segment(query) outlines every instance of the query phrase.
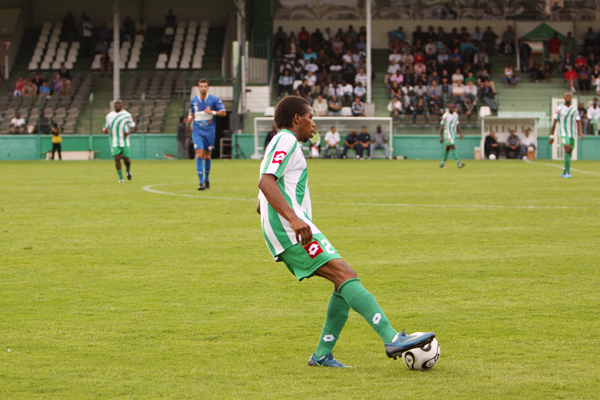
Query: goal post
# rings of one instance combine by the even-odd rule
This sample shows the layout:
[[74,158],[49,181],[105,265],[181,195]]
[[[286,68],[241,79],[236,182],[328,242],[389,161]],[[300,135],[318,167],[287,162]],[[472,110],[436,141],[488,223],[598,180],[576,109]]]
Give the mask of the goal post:
[[[326,132],[330,130],[332,126],[335,126],[340,135],[340,144],[343,145],[343,141],[346,135],[355,129],[359,134],[363,126],[367,126],[367,131],[372,137],[378,125],[381,125],[383,131],[388,133],[389,160],[393,158],[393,119],[390,117],[345,117],[329,116],[327,117],[313,117],[322,140],[323,141]],[[259,134],[265,134],[271,131],[274,121],[273,117],[256,117],[254,120],[254,152],[251,159],[262,159],[264,155],[264,149],[262,144],[259,140]]]

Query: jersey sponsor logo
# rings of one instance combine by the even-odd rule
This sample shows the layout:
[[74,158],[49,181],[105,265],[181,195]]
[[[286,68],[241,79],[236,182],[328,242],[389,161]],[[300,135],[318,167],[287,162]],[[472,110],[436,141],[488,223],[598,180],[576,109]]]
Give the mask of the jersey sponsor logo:
[[381,320],[382,316],[381,313],[376,313],[373,318],[372,321],[372,322],[374,325],[378,325]]
[[283,151],[276,151],[274,154],[272,161],[272,163],[277,163],[281,164],[281,163],[285,158],[287,154],[287,152]]
[[315,240],[304,247],[311,259],[313,259],[317,256],[323,252],[323,250],[319,244],[318,241]]

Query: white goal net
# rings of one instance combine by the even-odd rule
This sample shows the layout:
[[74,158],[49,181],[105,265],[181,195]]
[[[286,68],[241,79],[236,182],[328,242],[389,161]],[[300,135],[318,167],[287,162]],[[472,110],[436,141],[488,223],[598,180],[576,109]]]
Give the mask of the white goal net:
[[[389,159],[392,159],[393,149],[393,119],[390,117],[314,117],[313,119],[317,125],[317,128],[321,135],[322,142],[326,132],[330,130],[332,126],[335,126],[340,135],[341,141],[340,145],[343,146],[344,137],[354,129],[360,134],[363,126],[367,126],[367,131],[372,137],[378,125],[381,125],[382,131],[388,134]],[[274,123],[273,117],[256,117],[254,120],[254,152],[251,159],[262,159],[264,155],[264,142],[259,139],[261,134],[263,138],[271,130]]]

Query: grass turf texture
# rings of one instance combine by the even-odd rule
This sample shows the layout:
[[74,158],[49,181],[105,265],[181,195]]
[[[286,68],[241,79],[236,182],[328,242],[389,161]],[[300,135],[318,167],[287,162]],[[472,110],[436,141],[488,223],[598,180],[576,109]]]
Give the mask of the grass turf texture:
[[[319,277],[298,283],[282,264],[272,262],[262,238],[259,219],[255,211],[259,163],[251,161],[213,161],[210,191],[197,192],[194,161],[133,161],[134,180],[119,185],[112,162],[0,162],[0,399],[175,398],[297,399],[302,398],[536,399],[595,398],[599,390],[600,316],[598,305],[599,270],[600,162],[574,162],[572,167],[597,174],[573,173],[574,179],[560,179],[561,169],[521,162],[468,162],[467,168],[439,170],[437,161],[356,161],[308,160],[314,222],[358,273],[365,287],[373,293],[396,329],[436,332],[443,353],[435,369],[427,372],[412,371],[385,356],[383,344],[358,314],[352,312],[333,354],[353,370],[310,368],[306,364],[317,343],[332,285]],[[151,189],[190,197],[150,193],[142,187],[159,184]]]

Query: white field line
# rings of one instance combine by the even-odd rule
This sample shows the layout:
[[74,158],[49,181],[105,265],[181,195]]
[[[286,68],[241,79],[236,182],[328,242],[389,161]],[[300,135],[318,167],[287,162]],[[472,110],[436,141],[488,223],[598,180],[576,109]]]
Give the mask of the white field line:
[[[396,207],[429,208],[456,208],[479,209],[594,209],[597,207],[550,206],[526,206],[528,205],[518,206],[490,205],[461,205],[427,204],[384,203],[365,203],[345,202],[341,203],[335,202],[325,202],[313,201],[312,204],[317,204],[341,206],[363,206]],[[177,183],[166,183],[143,186],[143,190],[151,193],[174,196],[193,198],[203,199],[207,200],[211,199],[237,201],[248,201],[257,202],[258,198],[241,198],[227,197],[205,196],[186,194],[172,193],[153,189],[153,187],[171,185],[175,185],[184,184],[193,185],[193,182],[181,182]]]
[[[538,162],[534,162],[530,160],[522,160],[527,163],[535,165],[540,165],[553,167],[563,169],[563,166],[553,164]],[[585,171],[575,169],[571,169],[571,171],[588,174],[595,175],[600,175],[600,173]]]

